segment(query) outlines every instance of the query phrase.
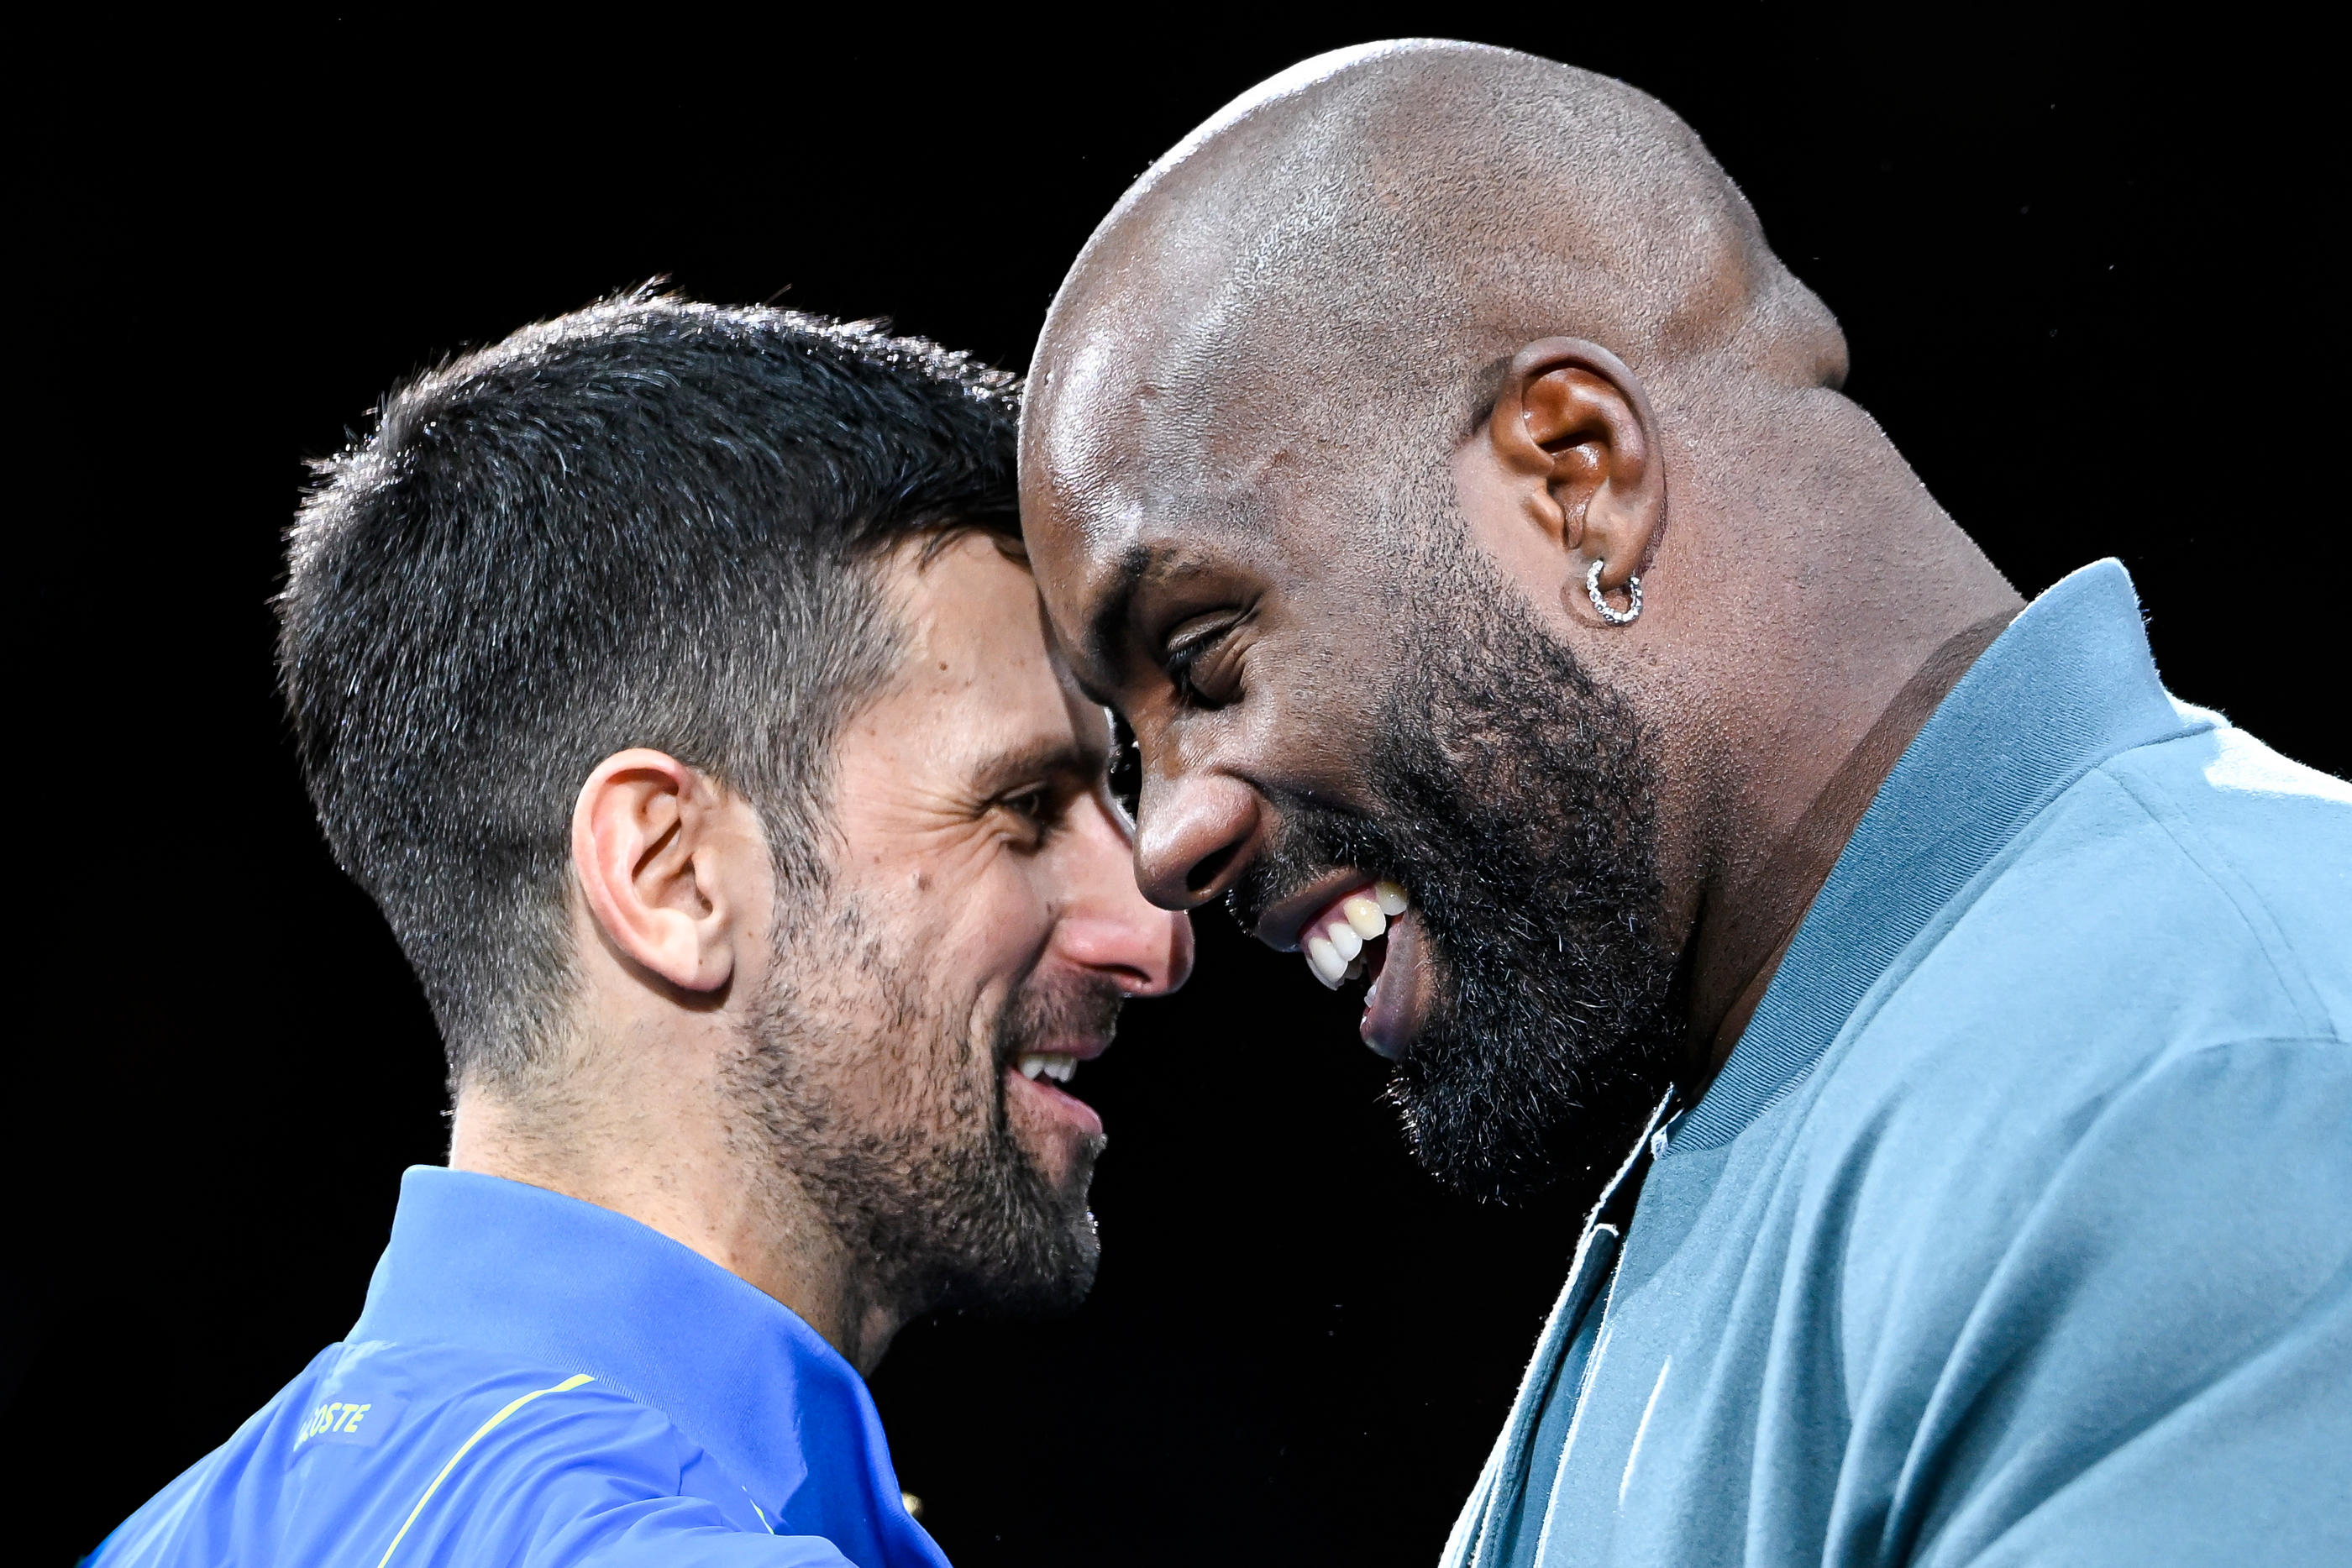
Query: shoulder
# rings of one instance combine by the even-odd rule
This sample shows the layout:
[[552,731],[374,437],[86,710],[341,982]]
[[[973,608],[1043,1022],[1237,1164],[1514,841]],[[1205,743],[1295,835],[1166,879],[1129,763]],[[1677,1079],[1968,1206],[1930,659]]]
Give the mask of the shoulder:
[[2168,1059],[2242,1040],[2352,1041],[2352,786],[2284,760],[2245,734],[2220,726],[2125,752],[2084,776],[2050,803],[1868,997],[1847,1030],[1852,1067],[1900,1075],[1918,1090],[2032,1117],[2025,1099],[2062,1117],[2070,1103],[2101,1100]]
[[[1924,1280],[1965,1300],[2000,1262],[2065,1231],[2064,1215],[2099,1213],[2114,1246],[2193,1259],[2249,1281],[2287,1253],[2295,1270],[2343,1261],[2321,1218],[2352,1231],[2352,1033],[2343,1004],[2352,956],[2352,791],[2224,727],[2134,749],[2091,771],[2053,802],[1872,993],[1789,1110],[1790,1174],[1864,1245],[1849,1281],[1885,1302]],[[2141,1283],[2161,1293],[2166,1274],[2155,1268]]]
[[[332,1346],[227,1443],[126,1523],[93,1562],[100,1567],[231,1561],[366,1559],[528,1563],[628,1562],[660,1541],[675,1561],[835,1563],[840,1558],[822,1542],[800,1542],[797,1552],[772,1535],[746,1490],[656,1408],[583,1373],[522,1364],[466,1347],[371,1343]],[[759,1555],[740,1557],[716,1544],[728,1537],[760,1538]]]
[[2178,857],[2179,871],[2207,889],[2215,913],[2231,936],[2260,951],[2314,1030],[2352,1039],[2352,784],[2291,761],[2244,732],[2220,724],[2208,731],[2125,753],[2098,771],[2145,812]]
[[1873,989],[1808,1082],[1756,1128],[1768,1201],[1788,1211],[1780,1256],[1808,1258],[1835,1290],[1807,1292],[1850,1420],[1902,1460],[1897,1514],[1960,1557],[2032,1520],[2156,1520],[2245,1521],[2307,1492],[2315,1455],[2340,1449],[2351,1405],[2352,1140],[2352,1033],[2346,1027],[2352,801],[2342,783],[2290,764],[2227,728],[2179,737],[2113,758],[2058,795]]
[[[1954,957],[2000,947],[2021,982],[2075,994],[2122,993],[2158,981],[2152,998],[2197,988],[2227,1010],[2210,1019],[2214,1037],[2274,1031],[2352,1038],[2352,786],[2285,759],[2247,734],[2221,724],[2118,754],[2084,776],[2040,814],[1955,929]],[[2182,1022],[2204,1022],[2207,1009],[2190,1007]]]
[[[610,1382],[560,1365],[528,1365],[464,1347],[397,1346],[341,1364],[310,1397],[311,1409],[293,1441],[320,1445],[317,1457],[292,1460],[315,1473],[321,1492],[344,1499],[343,1518],[366,1521],[373,1537],[484,1561],[572,1562],[589,1556],[595,1542],[616,1530],[644,1531],[635,1516],[652,1511],[672,1529],[766,1534],[766,1528],[744,1489],[661,1412]],[[394,1421],[368,1449],[347,1442],[331,1412],[338,1398],[346,1406],[386,1399],[395,1406]]]

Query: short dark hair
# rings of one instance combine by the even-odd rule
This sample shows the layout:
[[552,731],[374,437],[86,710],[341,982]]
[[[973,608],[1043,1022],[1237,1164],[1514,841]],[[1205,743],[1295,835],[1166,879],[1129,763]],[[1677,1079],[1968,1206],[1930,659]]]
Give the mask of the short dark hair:
[[1018,392],[1011,377],[926,341],[798,313],[696,304],[646,288],[536,325],[422,375],[385,397],[374,433],[323,464],[289,536],[289,580],[279,601],[278,666],[311,799],[337,861],[378,903],[422,984],[442,1033],[452,1080],[515,1085],[560,1037],[573,975],[566,916],[571,813],[578,788],[601,759],[627,747],[654,747],[716,777],[758,808],[786,882],[821,881],[833,741],[845,717],[895,671],[898,636],[873,563],[898,541],[944,529],[980,528],[1018,538],[1013,466]]

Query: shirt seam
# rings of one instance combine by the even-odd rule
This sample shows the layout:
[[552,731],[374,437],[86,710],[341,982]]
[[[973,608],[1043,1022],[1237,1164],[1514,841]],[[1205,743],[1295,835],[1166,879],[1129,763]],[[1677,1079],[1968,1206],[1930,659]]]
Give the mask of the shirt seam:
[[[2305,964],[2263,900],[2239,874],[2230,858],[2200,830],[2176,798],[2156,779],[2133,775],[2110,765],[2132,754],[2125,753],[2095,770],[2116,786],[2168,840],[2179,856],[2219,894],[2262,955],[2282,997],[2294,1010],[2302,1030],[2335,1036],[2335,1022],[2320,1001]],[[2153,793],[2169,810],[2159,812],[2147,797]],[[2216,873],[2215,863],[2229,871],[2229,879]],[[2263,917],[2256,921],[2247,907],[2250,903]]]
[[393,1537],[376,1568],[385,1568],[406,1536],[449,1477],[481,1442],[525,1406],[547,1396],[570,1393],[595,1380],[588,1374],[574,1374],[554,1385],[533,1390],[514,1398],[474,1430],[434,1476]]

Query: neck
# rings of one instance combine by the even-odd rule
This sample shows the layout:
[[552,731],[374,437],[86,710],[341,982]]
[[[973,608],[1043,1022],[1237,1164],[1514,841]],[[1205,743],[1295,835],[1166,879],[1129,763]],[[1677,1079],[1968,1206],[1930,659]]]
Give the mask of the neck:
[[509,1095],[461,1082],[454,1115],[448,1166],[510,1179],[572,1197],[634,1218],[751,1283],[797,1314],[863,1375],[871,1374],[908,1315],[862,1271],[801,1185],[727,1134],[731,1118],[715,1113],[715,1085],[705,1080],[695,1093],[675,1079],[628,1087],[597,1081],[608,1075],[583,1069],[549,1090]]
[[1658,565],[1677,544],[1699,567],[1689,588],[1699,602],[1664,601],[1688,653],[1656,716],[1664,751],[1667,887],[1682,934],[1688,1048],[1680,1099],[1695,1104],[1738,1042],[1811,902],[1893,767],[1931,713],[2024,602],[1973,542],[1937,504],[1873,420],[1840,393],[1820,387],[1763,400],[1747,382],[1720,408],[1696,397],[1684,486],[1684,539],[1668,533]]
[[1937,706],[2014,616],[2006,608],[1966,625],[1941,643],[1913,671],[1759,865],[1739,878],[1702,919],[1703,935],[1696,945],[1706,962],[1695,965],[1690,1016],[1694,1046],[1704,1057],[1688,1098],[1694,1101],[1727,1058],[1756,1009],[1806,912],[1888,774]]

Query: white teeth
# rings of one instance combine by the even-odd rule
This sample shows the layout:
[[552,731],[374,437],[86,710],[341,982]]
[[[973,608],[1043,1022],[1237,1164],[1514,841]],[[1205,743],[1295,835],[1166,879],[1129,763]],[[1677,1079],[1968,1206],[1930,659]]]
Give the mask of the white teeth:
[[1041,1055],[1024,1055],[1017,1062],[1018,1070],[1025,1079],[1035,1081],[1045,1070],[1047,1060]]
[[1328,988],[1336,989],[1343,981],[1360,977],[1365,970],[1361,956],[1367,944],[1386,935],[1391,919],[1409,908],[1409,899],[1401,885],[1384,879],[1369,890],[1345,897],[1328,924],[1310,930],[1303,938],[1302,951],[1311,973]]
[[1024,1078],[1034,1081],[1042,1075],[1058,1083],[1067,1083],[1074,1078],[1077,1064],[1076,1059],[1072,1056],[1040,1053],[1027,1053],[1019,1058],[1015,1066]]

